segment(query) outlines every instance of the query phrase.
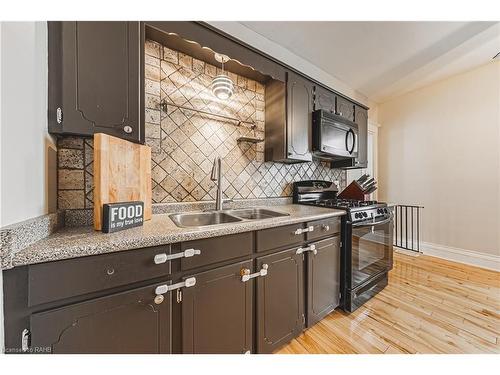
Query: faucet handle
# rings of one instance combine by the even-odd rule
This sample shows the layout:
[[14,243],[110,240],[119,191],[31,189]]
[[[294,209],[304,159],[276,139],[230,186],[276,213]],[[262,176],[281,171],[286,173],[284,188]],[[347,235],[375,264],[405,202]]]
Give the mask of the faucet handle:
[[213,181],[217,181],[218,165],[217,167],[218,162],[218,158],[216,157],[215,156],[211,172],[211,180]]

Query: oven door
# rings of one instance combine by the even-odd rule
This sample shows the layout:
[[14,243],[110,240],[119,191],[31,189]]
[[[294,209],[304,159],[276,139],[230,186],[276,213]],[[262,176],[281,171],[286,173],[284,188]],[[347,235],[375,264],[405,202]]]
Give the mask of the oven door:
[[351,290],[363,285],[373,278],[392,269],[393,261],[393,219],[392,215],[388,218],[386,218],[376,221],[371,220],[352,224],[352,241],[351,264]]

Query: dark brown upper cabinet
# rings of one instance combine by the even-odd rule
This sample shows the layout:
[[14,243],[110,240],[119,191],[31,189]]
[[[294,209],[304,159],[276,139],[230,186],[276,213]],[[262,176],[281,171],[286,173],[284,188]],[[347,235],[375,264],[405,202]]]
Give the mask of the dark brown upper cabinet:
[[314,110],[322,109],[338,115],[350,121],[354,121],[354,108],[355,104],[351,101],[321,86],[315,86],[314,103]]
[[314,110],[318,110],[320,109],[328,111],[332,113],[336,113],[336,94],[320,86],[315,86],[314,99]]
[[304,303],[304,254],[297,254],[297,247],[267,256],[257,258],[257,270],[267,266],[267,276],[257,278],[257,349],[259,354],[271,353],[300,334],[305,326]]
[[48,120],[50,133],[89,136],[100,132],[137,142],[144,142],[143,95],[143,37],[140,22],[48,22],[49,40],[49,96]]
[[309,245],[314,247],[314,251],[307,251],[307,327],[310,327],[322,319],[331,312],[339,305],[340,295],[340,235],[335,236]]
[[242,281],[242,273],[253,270],[252,261],[250,260],[193,275],[196,279],[196,285],[182,290],[182,352],[192,354],[240,354],[252,351],[253,329],[253,280]]
[[349,100],[344,98],[340,96],[336,96],[336,114],[350,121],[354,121],[354,103]]
[[266,134],[265,157],[266,161],[272,161],[293,163],[312,161],[311,151],[313,95],[313,83],[305,78],[292,72],[287,72],[287,78],[286,83],[281,81],[273,80],[266,85],[266,107],[265,116],[266,126],[265,130]]
[[368,134],[368,113],[366,109],[359,106],[355,105],[355,121],[358,126],[359,142],[358,153],[358,157],[356,163],[357,168],[366,168],[368,164],[368,154],[367,150]]
[[171,293],[165,294],[164,300],[159,304],[154,303],[156,284],[128,291],[34,314],[30,317],[31,339],[31,349],[58,354],[72,353],[77,354],[108,354],[119,353],[141,354],[171,353]]

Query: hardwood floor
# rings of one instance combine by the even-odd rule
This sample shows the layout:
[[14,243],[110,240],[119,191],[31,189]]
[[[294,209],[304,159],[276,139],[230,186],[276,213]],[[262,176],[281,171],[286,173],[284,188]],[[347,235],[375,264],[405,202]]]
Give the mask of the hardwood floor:
[[353,313],[347,314],[337,310],[277,352],[278,354],[341,353],[500,353],[500,273],[423,255],[417,257],[394,253],[394,267],[389,276],[389,285],[379,294]]

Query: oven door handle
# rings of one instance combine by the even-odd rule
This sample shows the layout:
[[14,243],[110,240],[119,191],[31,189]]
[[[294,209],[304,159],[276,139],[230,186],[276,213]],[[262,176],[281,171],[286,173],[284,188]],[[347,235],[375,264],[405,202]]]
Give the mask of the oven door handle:
[[353,227],[367,227],[371,226],[387,224],[393,220],[393,214],[391,213],[389,218],[383,220],[372,222],[374,221],[372,221],[368,223],[363,222],[355,223],[352,224]]

